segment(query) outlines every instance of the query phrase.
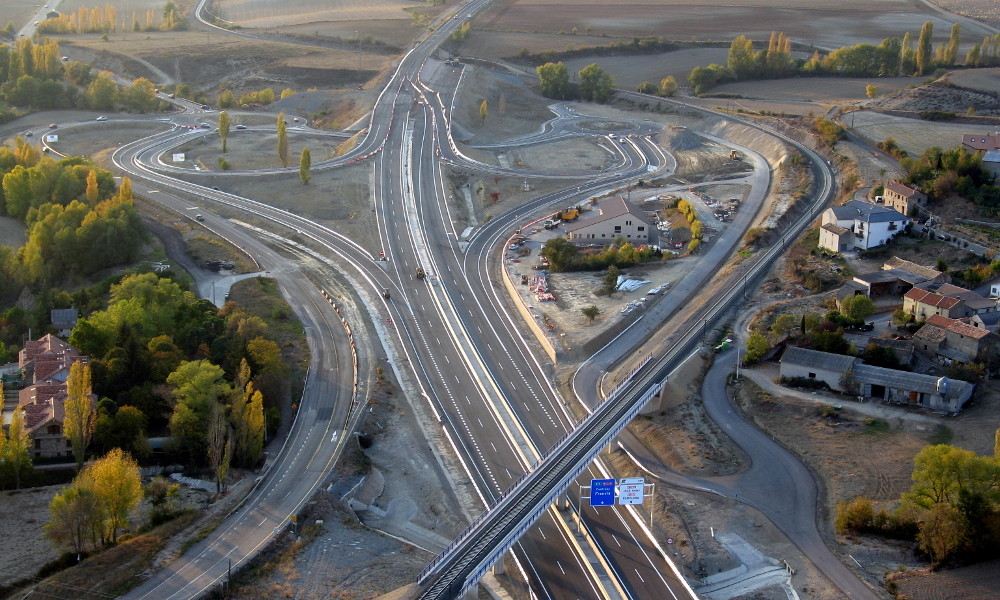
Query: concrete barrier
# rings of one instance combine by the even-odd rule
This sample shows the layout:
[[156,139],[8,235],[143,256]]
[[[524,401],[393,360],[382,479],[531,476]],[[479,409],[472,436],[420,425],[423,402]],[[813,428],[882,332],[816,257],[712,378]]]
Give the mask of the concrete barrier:
[[557,353],[555,348],[551,341],[542,329],[520,295],[512,280],[505,264],[501,264],[501,268],[504,284],[507,290],[517,307],[519,312],[537,339],[552,362],[557,364]]

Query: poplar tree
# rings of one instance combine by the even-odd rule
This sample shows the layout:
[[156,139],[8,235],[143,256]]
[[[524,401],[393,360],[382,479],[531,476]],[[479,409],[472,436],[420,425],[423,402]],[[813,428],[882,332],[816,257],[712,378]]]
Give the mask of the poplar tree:
[[74,456],[76,460],[78,473],[82,468],[86,452],[93,435],[97,417],[95,408],[90,397],[92,391],[91,380],[91,370],[89,365],[83,365],[81,361],[77,361],[72,364],[67,382],[67,398],[65,402],[64,433],[71,443]]
[[19,489],[21,475],[23,470],[31,465],[31,459],[29,452],[31,441],[29,434],[24,425],[24,411],[20,407],[14,410],[9,427],[5,450],[3,458],[13,471],[15,480],[15,489]]
[[278,155],[284,167],[288,167],[288,152],[289,148],[288,144],[287,129],[284,112],[281,112],[278,117],[277,122],[277,133],[278,135],[277,148]]
[[957,61],[961,32],[960,23],[954,23],[951,29],[949,40],[945,53],[944,60],[945,65],[949,66],[954,65]]
[[231,123],[228,111],[223,110],[219,116],[219,133],[222,140],[222,151],[223,153],[227,152],[227,141],[230,131]]
[[918,76],[926,74],[931,62],[933,49],[931,39],[933,32],[933,23],[928,20],[922,27],[918,40],[916,54],[916,67]]
[[299,169],[300,178],[303,184],[308,184],[311,179],[311,175],[310,171],[311,167],[311,155],[308,147],[304,147],[301,154]]
[[99,198],[99,191],[96,171],[95,169],[91,169],[87,177],[86,198],[91,208],[96,208]]

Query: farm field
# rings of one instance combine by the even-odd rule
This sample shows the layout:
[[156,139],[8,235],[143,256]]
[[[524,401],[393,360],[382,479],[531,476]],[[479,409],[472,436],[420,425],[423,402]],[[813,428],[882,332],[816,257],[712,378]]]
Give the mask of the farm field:
[[898,117],[865,110],[855,112],[841,117],[846,124],[851,125],[853,117],[853,130],[874,141],[881,141],[888,137],[894,137],[898,142],[900,147],[907,151],[911,156],[920,155],[929,147],[938,146],[945,149],[960,146],[963,133],[987,132],[992,133],[993,129],[986,126],[955,123],[935,122]]
[[0,7],[0,27],[5,26],[9,21],[14,23],[15,28],[19,29],[28,23],[29,19],[36,15],[38,2],[35,0],[5,0]]
[[750,99],[785,101],[813,102],[821,104],[833,104],[866,100],[866,85],[876,85],[878,95],[885,95],[908,86],[921,84],[925,78],[909,77],[899,78],[796,78],[760,81],[750,81],[727,84],[716,87],[710,91],[714,94],[738,94]]
[[[891,0],[875,3],[858,0],[758,0],[736,6],[729,0],[631,0],[615,3],[598,0],[504,0],[483,13],[473,26],[488,29],[544,33],[577,31],[614,36],[656,36],[678,40],[730,40],[743,33],[757,40],[766,40],[774,29],[780,29],[790,35],[793,41],[813,44],[821,48],[833,48],[865,42],[877,43],[886,37],[901,36],[908,30],[917,34],[923,22],[934,21],[934,44],[946,40],[950,24],[933,7],[907,0]],[[981,40],[989,32],[984,27],[967,22],[963,24],[963,34],[968,42]]]
[[269,27],[327,21],[400,20],[411,20],[407,9],[428,7],[428,3],[418,0],[299,0],[293,3],[270,0],[217,0],[214,4],[215,11],[223,18],[242,27]]
[[109,43],[94,34],[61,36],[63,53],[72,58],[94,63],[96,69],[109,69],[127,77],[146,77],[159,84],[182,82],[201,89],[230,88],[235,92],[273,87],[277,92],[286,87],[301,91],[314,87],[326,89],[353,88],[366,82],[388,65],[391,56],[362,53],[363,72],[357,73],[358,54],[348,50],[321,48],[283,42],[187,31],[183,32],[160,32],[122,36],[116,34]]
[[948,81],[958,86],[977,90],[981,90],[991,92],[1000,92],[1000,68],[988,68],[984,69],[959,70],[948,74]]
[[933,3],[947,10],[973,18],[986,23],[995,27],[1000,26],[1000,5],[994,0],[933,0]]

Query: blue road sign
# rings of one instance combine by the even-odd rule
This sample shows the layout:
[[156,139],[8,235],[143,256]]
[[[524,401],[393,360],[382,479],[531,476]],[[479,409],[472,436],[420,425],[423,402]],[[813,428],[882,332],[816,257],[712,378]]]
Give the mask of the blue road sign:
[[612,506],[615,502],[615,491],[616,479],[592,479],[591,484],[591,489],[590,500],[591,506]]

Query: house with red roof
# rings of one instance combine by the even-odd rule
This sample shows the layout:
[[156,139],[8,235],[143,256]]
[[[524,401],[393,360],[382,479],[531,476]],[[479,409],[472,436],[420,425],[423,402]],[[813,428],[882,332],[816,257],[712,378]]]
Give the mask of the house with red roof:
[[[47,335],[37,341],[28,341],[19,355],[19,364],[28,385],[18,393],[18,410],[23,410],[25,427],[33,443],[30,451],[35,458],[47,458],[65,456],[72,456],[72,445],[64,434],[65,402],[68,396],[66,383],[72,364],[78,361],[86,364],[89,358],[67,343],[52,335]],[[96,406],[97,396],[91,393],[92,404]]]

